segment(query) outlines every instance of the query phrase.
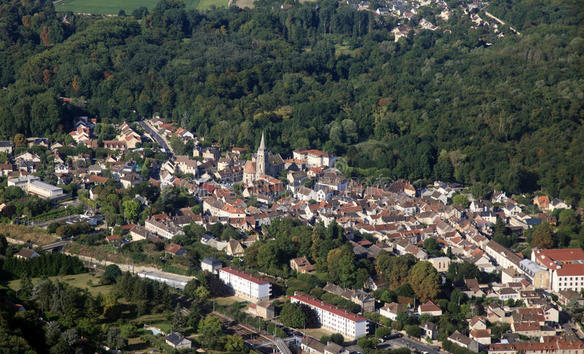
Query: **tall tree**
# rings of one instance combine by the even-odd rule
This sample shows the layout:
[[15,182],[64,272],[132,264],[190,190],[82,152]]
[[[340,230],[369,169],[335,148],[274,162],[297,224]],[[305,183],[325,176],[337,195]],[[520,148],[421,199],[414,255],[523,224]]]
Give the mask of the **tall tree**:
[[422,261],[417,263],[410,269],[408,282],[416,295],[422,302],[429,300],[434,300],[438,296],[440,283],[439,276],[436,270],[430,262]]

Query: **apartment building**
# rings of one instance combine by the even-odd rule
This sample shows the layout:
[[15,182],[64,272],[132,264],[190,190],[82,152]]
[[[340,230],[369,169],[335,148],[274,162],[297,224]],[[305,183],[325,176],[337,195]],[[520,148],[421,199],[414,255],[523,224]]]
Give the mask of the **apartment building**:
[[532,251],[531,260],[549,271],[549,289],[555,292],[566,290],[572,290],[578,292],[584,290],[584,251],[581,249],[538,249]]
[[295,295],[290,297],[291,303],[298,303],[307,305],[317,313],[317,316],[321,326],[334,332],[340,333],[344,336],[353,339],[363,337],[367,335],[367,318],[357,315],[304,294],[295,293]]
[[246,298],[255,303],[262,301],[269,300],[271,293],[271,283],[264,279],[254,276],[236,268],[228,267],[224,267],[219,270],[219,278],[227,285],[233,289],[236,295]]

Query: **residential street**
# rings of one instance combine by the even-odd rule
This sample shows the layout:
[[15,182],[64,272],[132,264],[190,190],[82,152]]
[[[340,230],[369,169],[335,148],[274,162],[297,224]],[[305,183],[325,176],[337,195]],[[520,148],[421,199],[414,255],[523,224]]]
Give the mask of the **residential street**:
[[164,149],[168,154],[172,156],[173,153],[170,147],[167,143],[165,139],[161,136],[151,127],[144,121],[137,121],[137,122],[140,126],[142,128],[160,145],[160,147]]

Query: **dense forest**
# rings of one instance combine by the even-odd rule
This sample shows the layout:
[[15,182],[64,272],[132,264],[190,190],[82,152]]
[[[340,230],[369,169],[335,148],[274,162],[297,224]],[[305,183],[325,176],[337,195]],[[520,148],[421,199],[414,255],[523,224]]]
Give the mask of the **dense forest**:
[[[341,167],[352,177],[401,177],[417,180],[439,179],[500,188],[512,193],[540,190],[578,204],[584,192],[584,91],[584,35],[579,1],[492,0],[486,9],[515,27],[521,34],[515,36],[509,31],[500,39],[487,27],[474,28],[457,1],[449,1],[453,14],[446,23],[437,16],[439,9],[423,8],[409,23],[413,26],[423,17],[442,27],[436,31],[423,30],[394,42],[392,31],[398,20],[378,17],[371,12],[354,10],[336,1],[328,0],[281,9],[278,3],[267,0],[256,2],[256,9],[220,9],[207,12],[187,11],[179,0],[163,0],[152,10],[141,9],[130,16],[107,18],[55,13],[51,1],[0,0],[0,87],[0,135],[10,139],[15,134],[58,136],[68,131],[73,115],[83,113],[98,117],[103,122],[133,120],[159,114],[218,144],[256,147],[260,130],[265,129],[269,148],[286,154],[298,147],[320,148],[344,157]],[[75,105],[62,105],[58,97],[73,97]]]

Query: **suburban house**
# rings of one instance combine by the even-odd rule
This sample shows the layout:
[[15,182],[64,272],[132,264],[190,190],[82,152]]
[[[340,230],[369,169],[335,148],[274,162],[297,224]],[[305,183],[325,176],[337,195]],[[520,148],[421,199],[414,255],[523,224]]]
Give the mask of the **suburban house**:
[[459,346],[470,350],[476,353],[480,352],[479,351],[479,343],[476,341],[462,334],[457,330],[453,334],[448,337],[448,340],[455,344]]
[[16,258],[21,259],[30,260],[32,259],[40,256],[40,254],[30,248],[22,248],[15,256]]
[[390,319],[394,321],[397,319],[397,315],[401,312],[406,312],[407,309],[406,309],[404,305],[397,303],[394,302],[390,303],[386,303],[379,311],[380,315]]
[[301,257],[290,260],[290,267],[291,269],[296,271],[299,273],[305,273],[309,274],[314,272],[315,270],[314,266],[309,262],[307,258],[303,256],[304,257]]
[[323,289],[325,291],[334,294],[361,306],[362,313],[375,311],[375,298],[374,298],[365,292],[361,290],[345,289],[332,283],[327,283]]
[[175,349],[179,349],[177,350],[191,348],[191,341],[179,333],[175,332],[174,332],[165,337],[165,339],[166,343]]
[[442,314],[442,310],[435,304],[431,301],[427,301],[426,303],[419,306],[418,309],[418,314],[420,315],[427,314],[433,316],[441,316]]
[[201,267],[202,271],[206,271],[214,274],[218,274],[219,269],[221,269],[223,265],[221,261],[217,259],[212,257],[207,257],[209,258],[204,258],[201,263]]

